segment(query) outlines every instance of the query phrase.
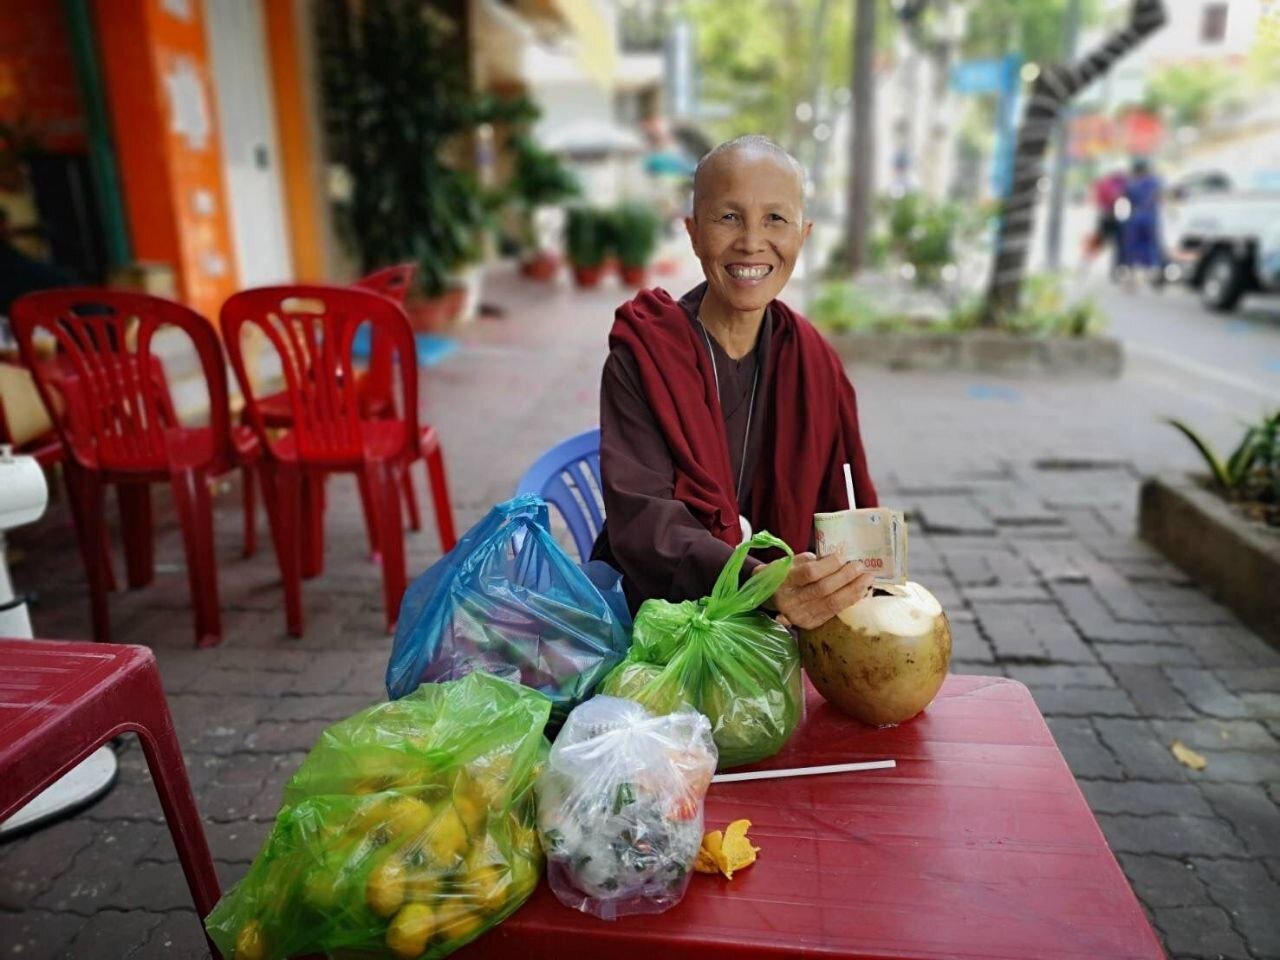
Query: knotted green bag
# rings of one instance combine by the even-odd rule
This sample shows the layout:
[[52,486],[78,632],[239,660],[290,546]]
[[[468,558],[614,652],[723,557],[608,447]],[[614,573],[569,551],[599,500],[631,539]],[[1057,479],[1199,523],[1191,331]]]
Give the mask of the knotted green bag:
[[[636,615],[630,652],[600,686],[599,693],[636,700],[655,713],[670,713],[686,702],[709,718],[719,754],[719,769],[751,763],[773,755],[786,743],[803,713],[803,680],[797,644],[788,630],[757,608],[775,592],[790,570],[792,551],[782,540],[762,531],[735,549],[708,597],[695,602],[645,601]],[[741,569],[749,549],[779,547],[787,556],[739,585]]]

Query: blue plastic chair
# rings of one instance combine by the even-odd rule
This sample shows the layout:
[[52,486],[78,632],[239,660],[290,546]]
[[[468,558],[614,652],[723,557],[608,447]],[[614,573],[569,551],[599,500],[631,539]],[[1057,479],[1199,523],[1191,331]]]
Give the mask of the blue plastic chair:
[[594,542],[604,524],[604,512],[600,474],[600,429],[594,428],[559,443],[540,456],[521,478],[517,486],[516,495],[528,493],[538,495],[558,509],[569,529],[582,562],[588,561]]

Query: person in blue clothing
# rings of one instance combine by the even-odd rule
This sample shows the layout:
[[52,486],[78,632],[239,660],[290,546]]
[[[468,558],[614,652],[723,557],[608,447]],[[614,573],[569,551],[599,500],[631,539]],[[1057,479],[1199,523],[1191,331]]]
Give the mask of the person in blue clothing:
[[1134,160],[1131,175],[1126,185],[1125,196],[1129,203],[1129,213],[1122,225],[1120,241],[1122,250],[1121,263],[1134,272],[1131,276],[1146,272],[1151,280],[1158,280],[1164,261],[1160,237],[1160,211],[1162,184],[1145,159]]

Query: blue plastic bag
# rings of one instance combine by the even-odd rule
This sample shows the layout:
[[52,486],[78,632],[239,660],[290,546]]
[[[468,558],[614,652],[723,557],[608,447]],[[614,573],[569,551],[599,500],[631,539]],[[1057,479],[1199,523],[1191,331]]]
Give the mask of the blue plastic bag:
[[466,533],[453,550],[414,581],[404,595],[386,677],[388,696],[398,700],[422,683],[452,680],[479,670],[537,689],[552,699],[552,723],[558,726],[576,704],[590,697],[596,686],[626,654],[630,640],[631,620],[617,571],[598,561],[581,566],[564,552],[550,532],[547,503],[535,495],[522,495],[495,507],[482,521]]

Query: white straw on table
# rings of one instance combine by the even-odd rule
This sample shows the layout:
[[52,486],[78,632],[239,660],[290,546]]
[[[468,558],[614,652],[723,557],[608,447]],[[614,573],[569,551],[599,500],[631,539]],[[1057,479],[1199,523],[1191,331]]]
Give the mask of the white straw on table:
[[712,783],[724,783],[768,779],[810,776],[867,770],[895,768],[896,764],[894,760],[872,761],[807,767],[720,774],[713,776]]
[[848,503],[848,509],[852,511],[857,509],[850,464],[846,462],[843,466],[844,477]]

